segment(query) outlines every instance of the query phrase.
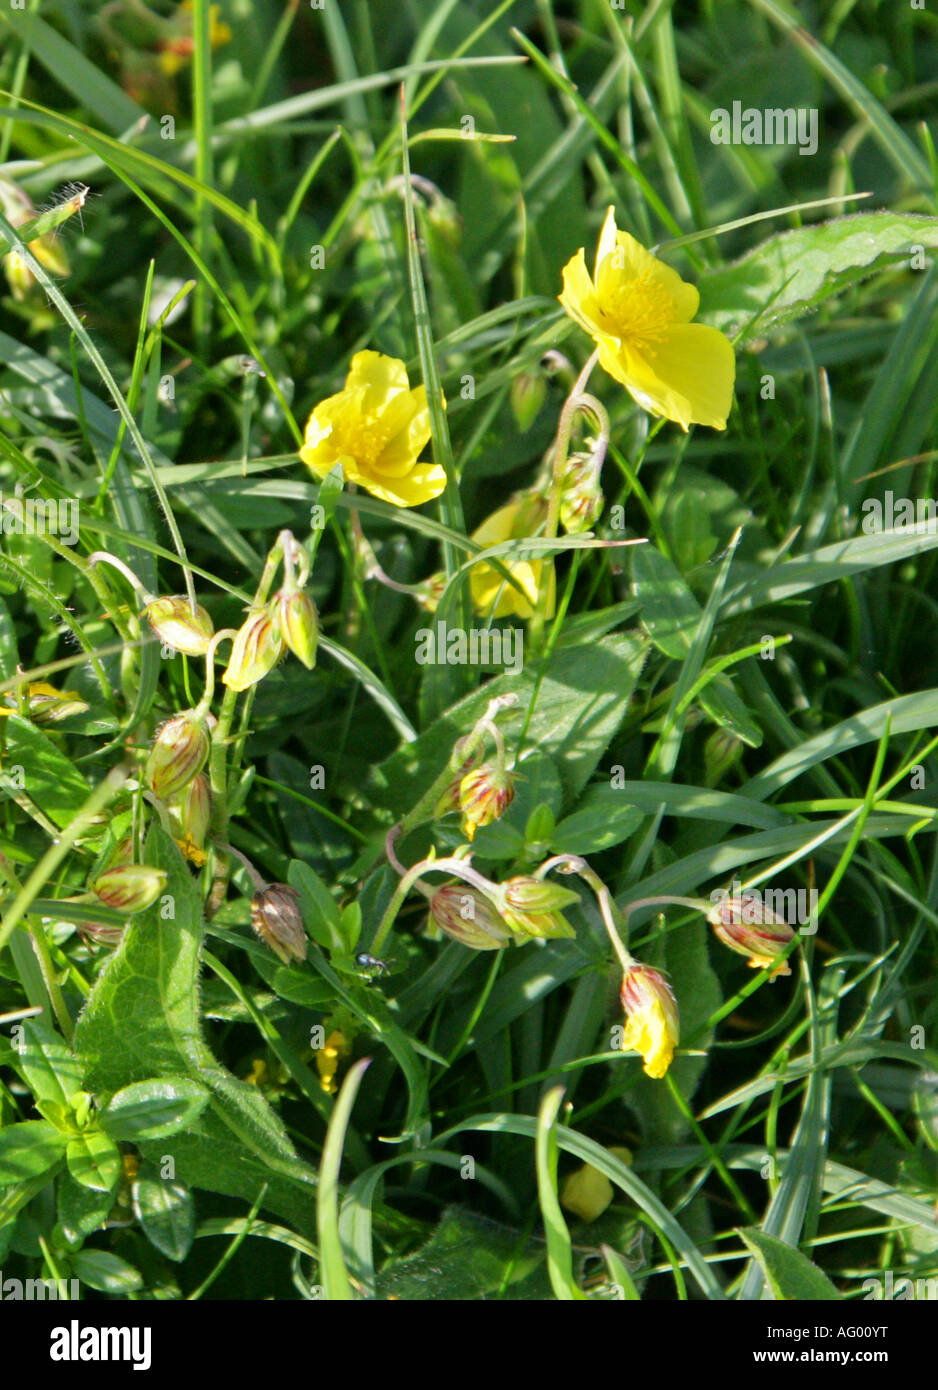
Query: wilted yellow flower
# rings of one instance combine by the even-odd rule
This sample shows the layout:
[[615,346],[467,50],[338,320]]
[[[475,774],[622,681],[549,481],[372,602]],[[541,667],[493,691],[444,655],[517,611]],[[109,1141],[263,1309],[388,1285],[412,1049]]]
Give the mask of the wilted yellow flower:
[[[555,609],[555,584],[554,565],[548,560],[514,560],[501,555],[502,563],[520,587],[520,591],[507,582],[493,566],[482,563],[475,564],[470,571],[470,588],[472,603],[478,612],[498,618],[514,615],[526,620],[533,616],[542,584],[547,584],[545,618],[553,617]],[[472,540],[486,549],[509,540],[533,536],[546,517],[547,501],[537,497],[526,497],[513,500],[489,516],[473,533]]]
[[342,465],[345,481],[358,484],[378,498],[402,507],[417,506],[440,495],[446,487],[446,475],[442,466],[417,461],[431,434],[425,387],[410,388],[404,361],[369,350],[355,354],[343,390],[318,404],[309,417],[300,456],[316,475],[323,479],[337,463]]
[[[86,712],[90,707],[76,692],[59,690],[45,682],[32,682],[27,685],[26,705],[29,716],[35,723],[48,723],[57,722],[75,714]],[[15,692],[6,691],[0,699],[0,717],[10,716],[19,710]]]
[[152,599],[144,609],[144,614],[152,629],[161,642],[179,652],[193,656],[203,655],[208,651],[214,632],[212,621],[206,610],[200,605],[196,605],[196,612],[193,616],[187,597],[172,595]]
[[679,1038],[679,1018],[675,997],[664,975],[655,969],[637,962],[624,972],[620,996],[627,1020],[622,1040],[622,1049],[638,1052],[643,1058],[645,1074],[660,1080],[667,1071]]
[[644,410],[679,423],[686,432],[692,422],[724,430],[732,401],[735,373],[735,355],[729,339],[715,328],[690,322],[699,307],[699,292],[628,234],[616,228],[614,209],[609,207],[597,248],[593,279],[589,276],[582,247],[563,269],[564,289],[559,298],[565,310],[597,342],[600,366],[627,388]]

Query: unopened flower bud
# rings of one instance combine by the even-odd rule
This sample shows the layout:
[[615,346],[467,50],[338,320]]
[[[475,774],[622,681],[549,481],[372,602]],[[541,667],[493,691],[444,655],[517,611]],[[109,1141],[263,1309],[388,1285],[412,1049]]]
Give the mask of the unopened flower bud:
[[577,893],[558,884],[526,875],[518,875],[499,885],[496,900],[503,920],[511,930],[525,937],[544,938],[573,938],[576,932],[563,916],[561,910],[580,901]]
[[176,715],[164,724],[155,737],[145,768],[145,780],[156,796],[164,801],[179,792],[200,772],[208,757],[210,749],[210,739],[206,723],[193,709]]
[[288,885],[275,883],[255,892],[250,905],[251,924],[255,932],[274,952],[286,966],[293,960],[306,960],[307,942],[297,893]]
[[[590,1164],[585,1164],[567,1176],[560,1191],[560,1201],[563,1206],[586,1223],[596,1220],[613,1200],[614,1187],[605,1174]],[[612,1147],[607,1151],[630,1166],[632,1161],[632,1153],[624,1147]]]
[[440,571],[430,576],[425,580],[414,586],[414,597],[419,606],[430,614],[435,613],[446,586],[447,580],[444,572]]
[[145,865],[130,864],[108,869],[89,885],[90,889],[107,907],[129,914],[144,910],[156,901],[165,888],[167,877],[166,871]]
[[284,646],[275,602],[262,608],[250,611],[246,620],[235,636],[228,665],[222,678],[225,685],[235,691],[243,691],[263,679],[283,655]]
[[318,617],[315,605],[307,593],[298,589],[288,590],[284,589],[277,595],[279,625],[283,640],[289,649],[307,669],[312,669],[315,663],[319,631]]
[[778,960],[794,937],[793,929],[764,905],[759,893],[744,893],[736,897],[725,897],[714,905],[707,914],[707,919],[713,927],[718,938],[732,950],[749,957],[748,964],[753,968],[771,967],[770,979],[778,975],[791,975],[786,959]]
[[458,804],[463,816],[462,824],[463,832],[471,842],[478,827],[487,825],[501,817],[514,798],[514,780],[511,773],[502,767],[489,763],[484,763],[464,775],[459,783]]
[[588,529],[597,521],[602,511],[604,500],[599,483],[599,476],[604,454],[596,452],[581,452],[570,455],[560,483],[560,519],[565,531],[570,534],[576,534]]
[[[58,723],[71,716],[86,712],[90,707],[77,692],[59,690],[45,682],[32,682],[27,686],[26,701],[29,718],[36,724]],[[0,714],[5,714],[15,711],[17,707],[16,695],[12,691],[6,693],[5,699],[10,707],[0,710]]]
[[208,650],[214,631],[212,620],[204,608],[198,605],[194,616],[188,600],[185,596],[174,595],[154,599],[145,606],[144,613],[152,629],[161,642],[179,652],[192,656],[204,655]]
[[200,867],[206,860],[204,849],[211,818],[211,794],[207,777],[201,772],[168,802],[169,817],[176,843],[186,858]]
[[109,923],[89,922],[83,922],[78,926],[79,933],[84,939],[93,941],[100,945],[115,946],[119,944],[125,929],[124,925],[117,926]]
[[445,884],[435,892],[430,900],[430,917],[434,924],[450,937],[473,949],[480,950],[502,949],[510,941],[510,934],[494,906],[482,893],[463,882]]
[[544,403],[547,391],[547,385],[543,374],[536,372],[522,371],[515,377],[510,390],[510,405],[519,431],[524,434],[531,428]]
[[638,1052],[643,1058],[643,1069],[648,1076],[659,1079],[665,1075],[673,1057],[674,1050],[679,1040],[679,1016],[675,996],[665,976],[653,968],[637,962],[624,972],[620,997],[627,1021],[622,1040],[622,1049]]

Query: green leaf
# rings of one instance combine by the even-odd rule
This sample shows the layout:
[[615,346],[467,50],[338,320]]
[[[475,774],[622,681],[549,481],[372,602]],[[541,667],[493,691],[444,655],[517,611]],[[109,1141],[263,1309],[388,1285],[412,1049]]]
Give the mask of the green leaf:
[[736,1229],[738,1234],[760,1265],[776,1300],[821,1301],[841,1300],[841,1295],[825,1274],[800,1251],[755,1227]]
[[[0,779],[0,792],[7,796],[16,796],[17,803],[30,814],[51,822],[60,829],[64,829],[73,819],[91,793],[91,787],[72,762],[49,737],[29,722],[16,715],[12,715],[4,720],[6,743],[4,754],[4,774]],[[22,774],[14,780],[10,774],[14,768],[22,768]]]
[[70,1138],[67,1143],[66,1154],[69,1174],[81,1185],[99,1192],[110,1193],[116,1188],[122,1169],[120,1153],[112,1139],[101,1131],[90,1130],[85,1133]]
[[36,1018],[23,1023],[23,1043],[13,1050],[11,1062],[29,1087],[36,1102],[52,1102],[67,1110],[71,1109],[71,1097],[81,1089],[81,1065],[75,1055],[48,1025]]
[[0,1186],[18,1183],[38,1176],[55,1168],[64,1154],[66,1139],[53,1126],[45,1121],[29,1121],[11,1125],[0,1130]]
[[550,840],[553,853],[568,853],[586,855],[598,853],[627,839],[643,821],[643,812],[630,803],[627,796],[609,786],[598,786],[589,788],[580,801],[577,809],[557,825]]
[[[165,1140],[141,1142],[141,1151],[159,1161],[168,1153],[173,1157],[176,1177],[184,1183],[241,1198],[250,1206],[266,1182],[265,1204],[301,1229],[312,1233],[314,1173],[297,1158],[281,1122],[256,1088],[237,1080],[218,1064],[201,1037],[198,1010],[198,982],[202,929],[201,903],[191,876],[171,838],[155,825],[147,837],[145,861],[168,872],[167,891],[175,916],[164,920],[159,902],[133,919],[116,951],[99,978],[76,1030],[75,1047],[85,1066],[87,1088],[109,1096],[132,1083],[158,1077],[185,1076],[211,1091],[211,1101],[187,1130],[175,1133],[169,1146]],[[128,1017],[135,1021],[132,1030],[125,1027]]]
[[522,1239],[518,1231],[485,1218],[464,1207],[452,1207],[445,1212],[430,1240],[412,1255],[387,1267],[376,1277],[378,1299],[423,1300],[481,1300],[497,1294],[511,1300],[523,1298],[545,1300],[552,1296],[545,1274],[543,1242]]
[[665,655],[676,660],[683,660],[690,651],[695,633],[702,617],[702,610],[676,567],[651,545],[634,547],[631,554],[634,594],[639,603],[642,620],[655,646]]
[[171,1260],[178,1262],[183,1260],[191,1247],[195,1232],[195,1215],[193,1198],[188,1189],[181,1184],[151,1176],[141,1176],[132,1184],[132,1199],[134,1212],[144,1232],[153,1245]]
[[73,1244],[80,1244],[87,1236],[104,1227],[113,1206],[113,1197],[111,1193],[92,1189],[76,1181],[67,1171],[60,1176],[57,1186],[57,1218],[66,1239]]
[[98,1291],[120,1296],[139,1291],[143,1286],[143,1279],[139,1272],[126,1261],[109,1252],[95,1249],[87,1249],[75,1253],[71,1258],[73,1272],[79,1281]]
[[878,270],[908,260],[911,245],[920,245],[929,250],[938,249],[938,217],[881,212],[856,214],[774,235],[730,266],[705,273],[699,283],[701,317],[727,333],[741,333],[741,341],[765,334],[815,309],[828,298]]
[[114,1140],[130,1142],[166,1137],[189,1125],[203,1110],[209,1099],[209,1093],[201,1084],[183,1077],[166,1077],[134,1083],[123,1088],[114,1095],[100,1117],[101,1126]]

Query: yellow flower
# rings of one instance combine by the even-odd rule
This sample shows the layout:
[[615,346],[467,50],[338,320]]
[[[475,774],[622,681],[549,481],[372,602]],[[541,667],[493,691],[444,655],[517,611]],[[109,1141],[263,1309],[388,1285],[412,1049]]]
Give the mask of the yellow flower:
[[333,1030],[326,1039],[323,1047],[316,1051],[316,1065],[319,1073],[321,1089],[329,1094],[334,1094],[338,1088],[335,1078],[341,1063],[351,1052],[350,1046],[344,1034],[338,1030]]
[[563,269],[564,289],[559,298],[565,310],[597,342],[600,366],[627,388],[635,400],[650,413],[679,423],[685,431],[692,422],[724,430],[732,401],[735,373],[734,349],[724,334],[711,327],[690,322],[699,308],[699,292],[627,233],[618,231],[612,206],[607,213],[597,249],[593,279],[588,274],[582,247]]
[[622,1049],[638,1052],[643,1058],[645,1074],[660,1080],[667,1072],[679,1039],[679,1017],[674,995],[664,975],[652,968],[635,962],[623,975],[620,997],[627,1020],[622,1039]]
[[[182,0],[177,12],[182,18],[182,29],[173,36],[161,41],[159,63],[162,70],[167,76],[173,76],[190,62],[194,51],[194,39],[192,35],[192,21],[190,17],[193,7],[192,0]],[[232,37],[232,28],[220,18],[221,6],[213,3],[209,8],[210,45],[213,50],[229,42]]]
[[[552,617],[555,610],[555,580],[554,567],[550,560],[511,560],[504,555],[498,558],[520,586],[522,592],[512,586],[493,566],[481,563],[474,565],[470,572],[470,589],[473,605],[483,615],[499,618],[515,615],[523,619],[531,618],[537,605],[539,589],[545,581],[547,585],[546,619]],[[531,536],[546,517],[547,505],[543,499],[531,497],[513,500],[487,518],[473,533],[472,539],[485,548],[516,538]]]
[[323,479],[337,463],[341,464],[346,482],[356,483],[380,499],[402,507],[417,506],[440,495],[446,486],[446,475],[442,466],[416,461],[431,435],[425,387],[411,389],[403,361],[372,351],[363,351],[354,355],[344,389],[317,405],[308,419],[300,456],[315,474]]

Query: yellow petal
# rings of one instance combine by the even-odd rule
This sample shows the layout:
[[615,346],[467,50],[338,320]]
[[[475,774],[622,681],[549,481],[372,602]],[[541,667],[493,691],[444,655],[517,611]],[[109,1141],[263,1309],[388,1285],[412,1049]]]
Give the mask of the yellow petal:
[[692,422],[723,430],[732,404],[735,375],[735,355],[731,344],[724,334],[706,325],[680,324],[670,329],[661,341],[645,354],[625,346],[616,354],[600,347],[600,362],[605,370],[627,387],[637,402],[651,413],[678,422],[686,431]]
[[659,295],[663,292],[671,302],[668,311],[674,322],[681,323],[689,321],[697,311],[699,304],[699,293],[695,287],[683,281],[677,272],[653,255],[628,233],[619,231],[616,236],[615,245],[602,259],[598,258],[595,276],[596,294],[600,307],[620,286],[629,282],[641,282],[650,294]]
[[429,441],[431,434],[430,421],[425,388],[421,386],[408,393],[407,410],[405,421],[388,442],[374,463],[375,471],[383,476],[400,477],[414,465],[420,453]]
[[404,361],[370,350],[365,350],[356,354],[352,359],[345,387],[345,391],[355,391],[360,389],[364,392],[363,407],[368,414],[378,414],[393,397],[409,390],[409,382]]
[[584,252],[582,247],[563,269],[563,291],[559,297],[560,302],[566,311],[587,333],[594,334],[600,329],[599,308],[593,284],[586,268]]
[[397,506],[408,507],[420,505],[439,496],[447,485],[446,472],[441,466],[432,464],[417,464],[407,475],[397,478],[380,476],[372,472],[365,473],[359,470],[354,460],[343,460],[345,476],[348,481],[357,483],[377,498]]

